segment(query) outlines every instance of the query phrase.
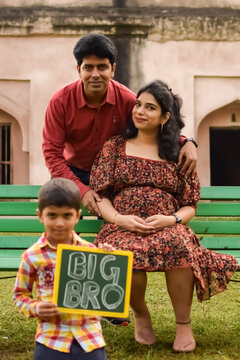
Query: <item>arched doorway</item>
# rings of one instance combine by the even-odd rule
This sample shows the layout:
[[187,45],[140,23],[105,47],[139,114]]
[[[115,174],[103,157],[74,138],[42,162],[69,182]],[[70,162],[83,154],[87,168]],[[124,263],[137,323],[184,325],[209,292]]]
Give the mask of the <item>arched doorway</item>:
[[199,145],[198,152],[198,169],[201,185],[206,186],[212,185],[213,186],[240,186],[240,168],[239,164],[240,144],[240,101],[237,100],[221,108],[214,111],[206,116],[199,125],[197,137]]
[[29,156],[28,152],[22,150],[22,134],[21,129],[16,119],[9,114],[2,110],[0,110],[0,173],[0,184],[29,184]]

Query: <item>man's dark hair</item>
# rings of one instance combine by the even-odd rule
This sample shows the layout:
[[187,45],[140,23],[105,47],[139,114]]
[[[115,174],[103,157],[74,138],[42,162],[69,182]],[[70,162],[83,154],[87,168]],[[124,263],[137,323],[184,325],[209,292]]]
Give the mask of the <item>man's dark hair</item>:
[[80,193],[79,189],[75,183],[71,180],[63,178],[53,178],[48,182],[41,187],[38,199],[38,207],[40,211],[43,211],[46,207],[50,206],[54,206],[61,207],[66,206],[70,208],[74,208],[78,212],[80,208]]
[[[155,99],[161,107],[162,115],[165,115],[168,111],[170,114],[168,121],[164,125],[162,131],[159,125],[158,140],[158,151],[159,157],[168,160],[177,162],[179,152],[180,148],[180,130],[184,127],[184,123],[180,111],[182,104],[182,100],[179,96],[174,94],[167,84],[159,80],[156,80],[144,86],[139,90],[137,94],[137,98],[144,92],[150,93]],[[137,136],[138,130],[135,126],[131,118],[130,117],[128,124],[125,135],[126,138],[134,138]]]
[[81,66],[83,59],[86,57],[94,55],[101,59],[108,58],[112,66],[116,61],[117,50],[113,42],[108,38],[102,34],[93,32],[81,38],[76,44],[74,48],[73,53],[76,59],[79,66]]

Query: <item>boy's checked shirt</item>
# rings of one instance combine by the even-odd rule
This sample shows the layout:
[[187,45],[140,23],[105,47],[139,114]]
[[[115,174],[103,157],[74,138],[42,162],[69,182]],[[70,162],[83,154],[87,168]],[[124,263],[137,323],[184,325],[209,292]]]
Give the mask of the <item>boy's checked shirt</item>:
[[[50,245],[44,233],[43,233],[40,239],[27,250],[23,253],[21,263],[18,272],[15,285],[13,299],[20,312],[29,317],[37,317],[37,304],[41,301],[47,302],[52,301],[55,268],[56,262],[56,248]],[[51,321],[45,323],[39,319],[35,338],[36,341],[43,344],[48,347],[61,352],[70,352],[71,345],[74,338],[76,339],[85,352],[89,352],[95,349],[105,346],[100,323],[99,318],[97,317],[78,314],[67,314],[62,313]],[[94,247],[94,245],[81,239],[75,232],[73,235],[73,245]],[[34,283],[36,281],[37,299],[34,299],[32,293]]]

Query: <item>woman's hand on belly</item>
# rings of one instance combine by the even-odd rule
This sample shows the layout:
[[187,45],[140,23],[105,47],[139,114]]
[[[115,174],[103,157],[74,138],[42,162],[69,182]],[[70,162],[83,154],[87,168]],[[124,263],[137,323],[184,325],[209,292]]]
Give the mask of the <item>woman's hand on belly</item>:
[[126,215],[116,214],[114,223],[130,231],[135,232],[146,235],[147,234],[153,233],[156,231],[154,225],[147,223],[145,220],[138,216],[134,215]]
[[174,225],[176,223],[176,219],[172,216],[171,215],[169,216],[157,214],[158,215],[155,215],[148,217],[145,221],[147,224],[152,226],[155,230],[156,231],[158,231],[168,226]]

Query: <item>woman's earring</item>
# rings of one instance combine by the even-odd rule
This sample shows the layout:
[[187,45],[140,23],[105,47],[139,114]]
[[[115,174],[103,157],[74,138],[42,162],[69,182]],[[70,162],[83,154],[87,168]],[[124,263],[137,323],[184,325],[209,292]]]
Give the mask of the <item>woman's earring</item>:
[[161,123],[161,134],[163,131],[163,125],[165,124]]

